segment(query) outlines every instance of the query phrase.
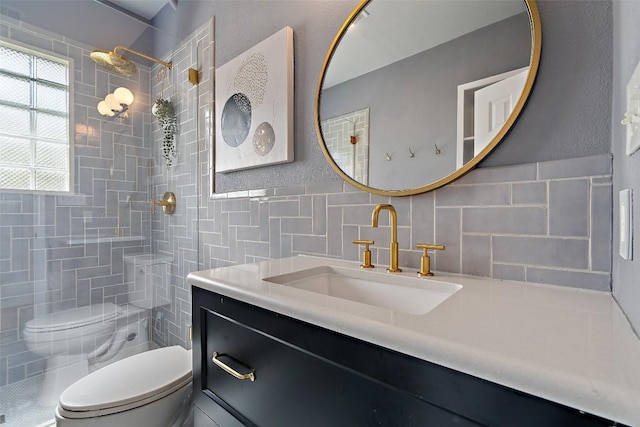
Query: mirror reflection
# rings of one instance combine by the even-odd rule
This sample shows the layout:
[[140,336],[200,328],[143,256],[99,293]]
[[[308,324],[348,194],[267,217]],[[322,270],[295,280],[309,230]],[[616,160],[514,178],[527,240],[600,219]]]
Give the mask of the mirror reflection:
[[[318,100],[318,118],[322,144],[329,161],[344,178],[376,193],[397,192],[411,194],[428,190],[434,184],[443,185],[448,177],[456,178],[465,167],[471,167],[492,149],[513,122],[530,89],[537,66],[529,9],[523,0],[398,1],[372,0],[362,4],[354,13],[337,39],[322,76]],[[532,56],[536,61],[532,67]]]

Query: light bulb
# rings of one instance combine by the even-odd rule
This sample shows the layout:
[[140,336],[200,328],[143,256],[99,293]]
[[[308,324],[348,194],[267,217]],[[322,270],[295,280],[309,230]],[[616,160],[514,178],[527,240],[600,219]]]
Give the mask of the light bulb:
[[105,100],[106,105],[110,110],[120,111],[122,108],[120,104],[116,99],[113,93],[106,95]]
[[114,115],[113,111],[108,107],[106,101],[103,100],[98,103],[97,108],[100,114],[110,117]]
[[128,89],[124,87],[118,87],[114,92],[114,96],[116,100],[119,104],[131,105],[132,104],[134,100],[134,96],[132,92]]

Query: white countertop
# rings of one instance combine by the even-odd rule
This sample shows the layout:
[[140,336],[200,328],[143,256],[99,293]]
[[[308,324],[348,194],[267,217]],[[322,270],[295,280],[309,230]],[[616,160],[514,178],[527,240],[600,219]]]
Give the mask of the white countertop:
[[[433,279],[461,284],[463,288],[425,315],[413,315],[353,302],[264,281],[263,278],[329,264],[357,269],[359,263],[314,257],[300,256],[196,272],[187,275],[187,281],[192,285],[283,314],[422,359],[625,424],[640,425],[640,341],[617,304],[609,293],[553,286],[436,273]],[[396,274],[415,277],[415,270]],[[375,268],[381,274],[387,274],[383,268]]]

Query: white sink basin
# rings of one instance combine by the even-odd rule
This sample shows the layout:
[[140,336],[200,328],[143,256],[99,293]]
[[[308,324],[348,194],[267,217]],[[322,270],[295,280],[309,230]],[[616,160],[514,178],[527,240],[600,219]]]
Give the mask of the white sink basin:
[[352,269],[333,266],[320,266],[313,268],[271,277],[264,278],[265,281],[360,303],[388,309],[398,312],[416,315],[426,314],[460,289],[463,285],[404,275]]

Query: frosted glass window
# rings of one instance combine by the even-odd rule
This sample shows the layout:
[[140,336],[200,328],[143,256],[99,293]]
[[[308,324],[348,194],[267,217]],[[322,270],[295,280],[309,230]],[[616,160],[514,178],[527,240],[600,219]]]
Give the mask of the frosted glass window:
[[39,112],[37,112],[36,121],[36,134],[43,138],[67,141],[68,139],[68,121],[67,117],[63,117],[56,115]]
[[68,168],[68,146],[65,144],[56,143],[38,142],[36,146],[36,165],[54,168],[63,170]]
[[0,117],[2,117],[2,121],[0,121],[0,134],[8,136],[27,136],[31,135],[31,113],[29,109],[15,107],[3,105],[0,100]]
[[31,162],[31,148],[29,143],[30,142],[24,139],[14,138],[0,137],[0,146],[2,150],[1,154],[3,163],[8,164],[24,166],[30,166]]
[[12,103],[28,106],[31,102],[31,91],[29,79],[21,77],[0,74],[0,99],[2,99]]
[[51,110],[66,113],[68,109],[68,94],[67,89],[38,83],[36,89],[36,104],[39,109]]
[[28,54],[15,49],[12,49],[8,46],[0,45],[0,70],[24,76],[31,76],[31,71],[32,57]]
[[37,169],[36,172],[36,185],[39,190],[44,191],[58,191],[68,183],[68,175],[63,172],[58,172],[49,170]]
[[67,65],[41,58],[36,58],[36,76],[38,80],[50,81],[64,85],[68,85],[68,78]]
[[0,165],[0,188],[7,188],[25,190],[29,190],[31,187],[31,170],[26,168],[19,169],[17,168],[5,168]]
[[41,53],[0,40],[0,124],[0,189],[64,192],[70,191],[71,169],[70,120],[69,116],[70,106],[70,64],[68,60]]

